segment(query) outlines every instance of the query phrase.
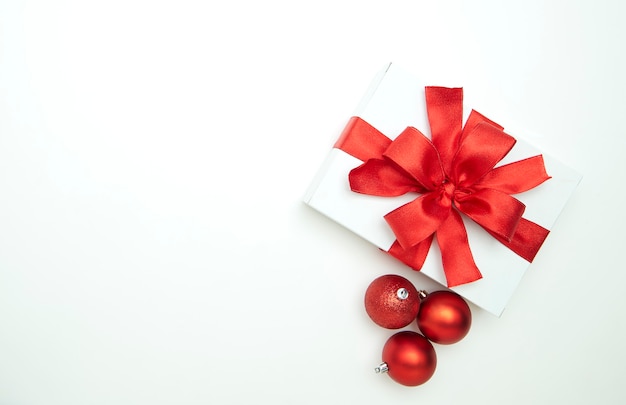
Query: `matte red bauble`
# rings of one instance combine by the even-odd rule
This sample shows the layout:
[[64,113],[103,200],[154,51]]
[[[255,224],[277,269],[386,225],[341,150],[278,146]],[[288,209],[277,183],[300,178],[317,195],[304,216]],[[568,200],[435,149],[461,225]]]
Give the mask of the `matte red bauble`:
[[422,300],[417,318],[418,327],[425,337],[436,343],[443,344],[452,344],[458,342],[466,336],[470,328],[472,318],[470,308],[463,298],[453,292],[444,290],[430,293]]
[[418,291],[409,280],[397,275],[384,275],[374,280],[367,289],[365,295],[365,309],[370,318],[378,325],[390,329],[398,329],[408,325],[414,320],[417,315],[420,304],[420,299]]
[[406,386],[415,386],[423,384],[431,378],[436,369],[437,359],[435,351],[431,343],[423,336],[415,332],[409,331],[402,331],[391,336],[384,346],[382,354],[383,363],[375,369],[376,373],[385,372],[395,381]]

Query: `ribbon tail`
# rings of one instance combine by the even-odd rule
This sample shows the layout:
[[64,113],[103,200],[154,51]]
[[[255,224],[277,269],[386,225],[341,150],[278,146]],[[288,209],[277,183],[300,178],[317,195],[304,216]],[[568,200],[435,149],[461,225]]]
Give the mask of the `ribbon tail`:
[[482,276],[474,260],[470,249],[466,230],[461,217],[459,213],[453,209],[448,217],[441,225],[436,233],[437,239],[441,252],[443,267],[447,282],[448,287],[452,287],[472,282],[482,278]]
[[527,261],[532,262],[545,240],[549,233],[549,231],[541,226],[524,218],[521,218],[516,229],[516,231],[510,241],[488,230],[487,231],[495,238],[515,253]]
[[421,270],[430,248],[434,233],[421,242],[405,250],[396,239],[388,252],[388,253],[413,269],[417,271]]

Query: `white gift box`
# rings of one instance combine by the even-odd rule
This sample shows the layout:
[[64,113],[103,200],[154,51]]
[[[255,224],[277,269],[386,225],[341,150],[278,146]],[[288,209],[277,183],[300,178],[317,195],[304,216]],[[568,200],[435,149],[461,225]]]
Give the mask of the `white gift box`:
[[[380,197],[361,194],[351,191],[348,178],[349,172],[363,163],[360,160],[337,148],[333,147],[303,199],[308,205],[359,235],[384,251],[388,251],[396,238],[384,219],[384,215],[417,197],[413,193],[398,197]],[[425,86],[434,84],[423,82],[390,63],[375,79],[354,114],[366,121],[392,140],[408,126],[413,126],[430,138],[430,131],[425,102]],[[500,243],[472,220],[462,214],[474,260],[483,275],[481,280],[451,288],[468,300],[495,315],[500,316],[530,263]],[[527,206],[523,217],[550,230],[567,201],[581,179],[580,174],[534,148],[508,129],[506,123],[497,122],[505,127],[505,131],[517,140],[515,146],[497,166],[542,154],[547,173],[552,178],[533,189],[513,196]],[[434,239],[421,272],[444,286],[446,282],[439,249]],[[464,103],[464,123],[472,107]],[[489,111],[478,111],[490,118]]]

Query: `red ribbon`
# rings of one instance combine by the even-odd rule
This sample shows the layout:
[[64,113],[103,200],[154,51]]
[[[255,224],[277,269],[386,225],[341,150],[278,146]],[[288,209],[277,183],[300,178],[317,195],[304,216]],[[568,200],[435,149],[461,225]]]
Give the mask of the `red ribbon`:
[[416,199],[383,216],[397,237],[388,252],[416,270],[421,269],[434,236],[440,247],[444,272],[449,287],[476,281],[482,276],[474,261],[469,245],[466,231],[460,213],[464,214],[477,223],[495,238],[525,260],[532,261],[548,234],[548,230],[522,217],[526,206],[511,195],[529,190],[549,179],[541,155],[494,168],[509,152],[517,141],[504,132],[502,127],[475,111],[471,112],[466,124],[462,126],[462,104],[463,92],[461,88],[425,87],[426,103],[432,138],[432,142],[414,127],[408,127],[393,141],[359,117],[353,117],[336,143],[336,147],[365,162],[350,172],[349,179],[352,191],[369,195],[390,197],[412,192],[421,193]]

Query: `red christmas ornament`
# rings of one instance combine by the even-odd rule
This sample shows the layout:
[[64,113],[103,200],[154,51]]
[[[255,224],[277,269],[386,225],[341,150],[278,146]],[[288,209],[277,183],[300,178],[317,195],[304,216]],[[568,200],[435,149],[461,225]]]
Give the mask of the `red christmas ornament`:
[[423,335],[433,342],[441,344],[452,344],[457,342],[464,338],[470,329],[472,318],[470,308],[463,298],[452,291],[436,291],[429,294],[421,301],[420,308],[417,318],[417,323],[419,328]]
[[423,384],[431,378],[435,371],[437,360],[434,348],[430,342],[423,336],[415,332],[409,331],[402,331],[391,336],[384,345],[382,356],[383,363],[374,370],[378,373],[388,373],[393,380],[401,384],[408,386],[415,386]]
[[397,275],[384,275],[374,280],[367,289],[365,295],[365,309],[370,318],[378,325],[390,329],[398,329],[408,325],[414,320],[417,315],[420,304],[420,299],[418,291],[409,280]]

